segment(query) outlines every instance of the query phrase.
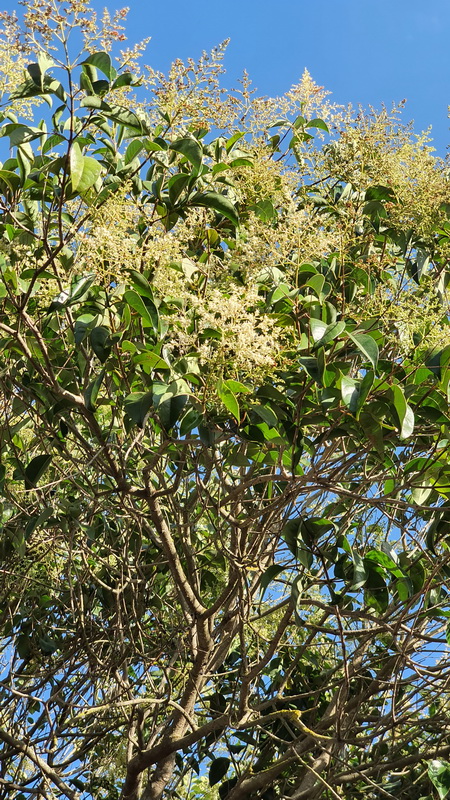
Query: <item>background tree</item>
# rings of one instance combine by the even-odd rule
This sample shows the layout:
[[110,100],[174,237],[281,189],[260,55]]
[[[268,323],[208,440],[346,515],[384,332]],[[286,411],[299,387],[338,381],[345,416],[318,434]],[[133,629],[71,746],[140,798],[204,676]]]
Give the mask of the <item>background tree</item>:
[[111,57],[112,46],[123,39],[124,11],[98,20],[82,1],[40,3],[26,2],[23,30],[15,17],[3,15],[1,128],[5,158],[0,170],[1,493],[1,547],[0,798],[157,800],[161,798],[444,798],[450,786],[449,687],[446,635],[448,614],[449,431],[448,398],[450,351],[447,284],[450,243],[448,172],[426,143],[386,110],[366,114],[332,106],[307,73],[281,100],[257,99],[245,75],[240,90],[227,93],[219,87],[223,48],[186,65],[177,60],[167,78],[139,65],[140,46]]

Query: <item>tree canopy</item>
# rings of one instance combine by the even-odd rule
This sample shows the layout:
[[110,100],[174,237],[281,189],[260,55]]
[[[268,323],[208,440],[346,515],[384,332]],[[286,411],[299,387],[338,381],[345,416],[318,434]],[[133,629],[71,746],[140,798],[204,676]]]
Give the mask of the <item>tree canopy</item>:
[[187,64],[177,59],[166,77],[142,65],[142,45],[122,50],[124,11],[98,18],[83,0],[26,0],[22,19],[3,13],[0,46],[0,342],[0,477],[2,528],[0,540],[0,799],[91,800],[260,800],[445,798],[450,788],[449,580],[450,465],[450,339],[449,316],[450,200],[447,164],[435,156],[427,138],[402,122],[399,109],[376,111],[338,107],[307,73],[282,98],[260,98],[245,74],[237,90],[222,89],[224,45]]

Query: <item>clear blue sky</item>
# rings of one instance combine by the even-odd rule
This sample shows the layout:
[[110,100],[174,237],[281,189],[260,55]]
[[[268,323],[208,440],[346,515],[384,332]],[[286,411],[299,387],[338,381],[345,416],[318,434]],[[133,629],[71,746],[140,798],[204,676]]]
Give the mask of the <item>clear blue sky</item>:
[[[152,36],[145,61],[165,72],[174,58],[196,57],[228,37],[231,41],[226,60],[227,74],[223,82],[232,86],[246,67],[261,95],[281,94],[297,81],[306,66],[316,82],[331,91],[334,102],[379,106],[384,102],[389,106],[406,98],[405,120],[414,119],[417,132],[432,125],[435,144],[440,155],[445,155],[450,140],[447,107],[450,102],[450,0],[271,0],[168,0],[164,2],[152,0],[93,0],[94,7],[100,9],[107,5],[111,10],[130,4],[128,36],[133,41]],[[10,10],[18,7],[16,0],[5,0],[3,8]]]
[[[153,36],[145,60],[155,68],[165,70],[174,57],[198,56],[227,37],[231,38],[226,60],[227,74],[223,80],[230,86],[246,67],[261,94],[281,94],[297,81],[306,66],[315,81],[332,92],[332,99],[337,102],[379,106],[407,99],[405,119],[414,119],[416,130],[422,130],[431,124],[438,153],[444,156],[450,140],[447,108],[450,103],[450,0],[274,0],[171,0],[167,2],[147,2],[143,0],[121,0],[130,4],[129,31],[132,39]],[[95,1],[95,7],[103,7],[106,3]]]

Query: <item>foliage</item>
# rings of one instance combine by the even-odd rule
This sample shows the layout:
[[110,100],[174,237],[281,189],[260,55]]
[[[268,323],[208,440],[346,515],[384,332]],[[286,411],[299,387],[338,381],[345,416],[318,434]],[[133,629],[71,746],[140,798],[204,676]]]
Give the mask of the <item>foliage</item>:
[[[450,234],[447,172],[426,141],[386,111],[365,113],[334,107],[308,74],[280,100],[257,99],[245,75],[239,91],[224,93],[219,81],[223,48],[186,65],[177,60],[167,78],[139,65],[140,46],[114,56],[115,42],[123,40],[124,11],[97,21],[85,2],[26,2],[23,33],[16,18],[6,16],[0,82],[4,90],[0,129],[5,159],[0,169],[1,539],[0,797],[147,800],[162,798],[405,798],[445,797],[449,787],[448,589],[450,331],[447,292]],[[68,51],[69,36],[81,43],[78,56]]]

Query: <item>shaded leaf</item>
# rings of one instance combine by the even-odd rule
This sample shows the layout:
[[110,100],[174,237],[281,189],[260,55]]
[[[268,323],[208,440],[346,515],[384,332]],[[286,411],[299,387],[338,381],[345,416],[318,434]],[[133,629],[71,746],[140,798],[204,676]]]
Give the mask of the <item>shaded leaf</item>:
[[90,334],[90,341],[92,348],[102,364],[105,362],[110,354],[111,350],[110,333],[109,329],[104,326],[98,326],[93,328]]
[[209,771],[209,782],[210,786],[213,786],[219,782],[226,774],[231,763],[230,759],[226,757],[218,757],[211,763]]
[[52,460],[52,456],[48,454],[43,454],[34,457],[29,463],[25,469],[24,476],[25,474],[25,488],[28,489],[34,488],[39,480],[42,476]]
[[144,392],[139,392],[131,393],[126,397],[124,402],[125,410],[128,415],[138,427],[143,428],[148,413],[153,404],[153,391],[142,393]]
[[276,564],[272,564],[263,573],[260,578],[260,585],[262,596],[264,594],[269,585],[279,574],[286,569],[281,565]]
[[84,394],[84,400],[87,408],[91,411],[95,410],[96,401],[100,387],[104,377],[105,373],[105,369],[102,369],[98,376],[90,383],[86,390]]

